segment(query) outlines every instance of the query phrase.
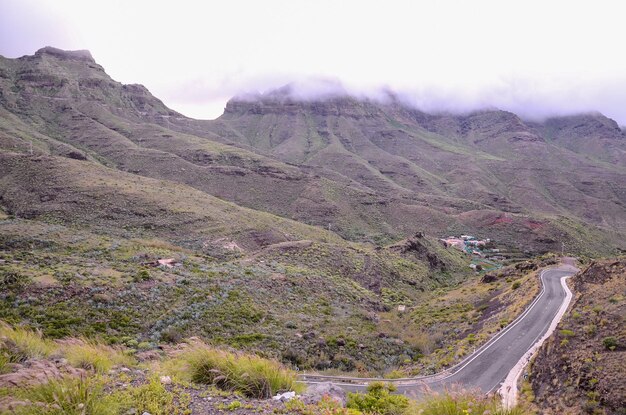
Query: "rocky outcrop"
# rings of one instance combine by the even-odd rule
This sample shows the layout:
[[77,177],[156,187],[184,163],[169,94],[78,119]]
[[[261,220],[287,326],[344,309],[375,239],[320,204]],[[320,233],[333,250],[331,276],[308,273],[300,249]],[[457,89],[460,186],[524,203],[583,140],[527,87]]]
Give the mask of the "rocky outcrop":
[[571,285],[576,296],[569,312],[561,322],[557,330],[540,350],[532,366],[530,380],[537,406],[542,414],[623,414],[626,409],[626,385],[623,381],[626,377],[626,329],[623,323],[626,312],[626,304],[623,296],[626,289],[626,259],[593,262],[583,271],[572,278]]
[[48,46],[38,50],[34,56],[37,57],[43,57],[44,55],[48,55],[57,59],[66,60],[72,60],[86,62],[95,63],[95,61],[91,54],[88,50],[81,50],[69,51]]

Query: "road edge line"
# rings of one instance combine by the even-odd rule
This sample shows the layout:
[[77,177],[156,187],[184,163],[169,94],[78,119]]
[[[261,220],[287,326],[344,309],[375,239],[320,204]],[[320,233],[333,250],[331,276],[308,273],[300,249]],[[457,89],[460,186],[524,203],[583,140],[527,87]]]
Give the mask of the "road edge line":
[[573,295],[566,282],[572,275],[561,277],[561,285],[566,292],[566,296],[562,304],[546,332],[519,360],[509,373],[502,384],[498,391],[502,398],[502,402],[505,408],[509,409],[513,407],[517,404],[518,392],[517,384],[524,369],[529,363],[532,358],[543,344],[553,333],[570,305]]
[[[340,384],[344,381],[353,381],[359,383],[350,383],[350,385],[366,385],[370,382],[375,381],[382,381],[392,383],[400,383],[405,382],[410,385],[413,382],[424,382],[429,379],[444,375],[445,371],[449,373],[437,380],[444,380],[452,376],[462,369],[478,357],[493,345],[498,339],[504,335],[515,326],[530,312],[545,293],[544,273],[550,271],[558,271],[560,267],[549,267],[540,271],[539,275],[539,279],[541,283],[541,290],[529,305],[508,325],[497,333],[475,351],[460,362],[450,368],[438,373],[432,375],[407,378],[394,379],[374,378],[359,378],[335,376],[323,375],[308,375],[312,378],[323,379],[327,382],[336,384]],[[304,379],[298,380],[304,384],[311,383],[318,383],[315,381],[306,381],[307,374],[301,374],[297,376]]]

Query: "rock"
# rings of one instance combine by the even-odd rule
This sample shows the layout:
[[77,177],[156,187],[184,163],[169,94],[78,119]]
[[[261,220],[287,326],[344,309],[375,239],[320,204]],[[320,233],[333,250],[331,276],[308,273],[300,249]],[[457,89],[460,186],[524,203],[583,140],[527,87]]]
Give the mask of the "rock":
[[13,387],[27,387],[36,385],[46,383],[52,379],[58,379],[67,376],[79,377],[85,374],[85,370],[74,368],[68,365],[56,364],[49,360],[31,360],[24,365],[18,368],[13,372],[0,375],[0,388]]
[[161,354],[156,350],[150,350],[146,351],[139,352],[134,356],[141,362],[159,360],[161,356]]
[[79,151],[70,151],[67,155],[67,157],[72,159],[79,160],[87,160],[87,158],[85,154]]
[[520,271],[532,271],[537,269],[538,268],[537,264],[530,262],[526,261],[528,262],[519,263],[515,265],[515,268]]
[[286,392],[282,394],[278,394],[275,396],[271,398],[274,400],[283,401],[288,401],[295,398],[296,397],[296,393],[293,391],[289,391],[291,392]]
[[161,383],[165,385],[168,385],[172,383],[172,380],[170,376],[161,376],[160,379]]
[[341,406],[345,406],[346,400],[346,392],[339,387],[329,382],[309,386],[306,392],[302,397],[303,402],[307,404],[316,404],[322,400],[322,398],[327,397],[341,404]]
[[492,274],[486,274],[481,278],[481,282],[486,283],[490,283],[496,281],[497,278],[496,275]]

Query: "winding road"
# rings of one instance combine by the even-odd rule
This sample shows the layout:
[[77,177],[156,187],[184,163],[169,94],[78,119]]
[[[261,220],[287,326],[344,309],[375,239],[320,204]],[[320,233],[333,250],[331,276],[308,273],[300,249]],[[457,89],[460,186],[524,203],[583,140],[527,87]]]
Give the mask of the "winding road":
[[[454,367],[432,376],[386,380],[395,384],[399,393],[418,397],[426,389],[440,391],[452,385],[460,385],[467,388],[477,388],[488,394],[498,390],[507,376],[515,381],[532,353],[545,338],[551,333],[569,304],[571,293],[564,281],[578,270],[573,266],[566,263],[556,268],[546,269],[541,272],[542,291],[525,310],[521,315],[482,346]],[[382,380],[378,378],[362,378],[327,376],[305,374],[300,376],[301,381],[308,384],[330,382],[349,391],[363,391],[369,382]]]

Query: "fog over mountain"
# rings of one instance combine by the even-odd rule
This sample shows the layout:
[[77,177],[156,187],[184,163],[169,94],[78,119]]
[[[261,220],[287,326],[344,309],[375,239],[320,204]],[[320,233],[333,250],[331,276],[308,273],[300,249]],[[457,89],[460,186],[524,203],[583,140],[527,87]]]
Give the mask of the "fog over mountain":
[[46,44],[68,50],[89,49],[114,78],[126,83],[142,83],[174,109],[194,118],[217,118],[230,97],[252,91],[269,91],[290,83],[309,84],[298,93],[303,96],[328,94],[328,85],[319,92],[312,87],[310,79],[332,79],[352,94],[381,98],[390,89],[421,110],[463,112],[485,108],[501,108],[531,119],[599,110],[622,125],[626,124],[626,110],[622,104],[626,96],[626,58],[620,52],[623,35],[623,6],[615,2],[603,1],[593,8],[578,3],[555,1],[547,5],[539,2],[510,5],[487,1],[463,4],[451,1],[428,4],[394,1],[385,7],[361,2],[289,2],[274,0],[264,3],[237,1],[217,5],[186,2],[174,9],[165,4],[140,1],[127,4],[123,2],[87,3],[65,0],[52,3],[35,0],[20,1],[8,0],[0,4],[0,54],[11,58],[31,54]]
[[626,57],[623,53],[624,11],[618,2],[503,1],[233,0],[225,2],[159,1],[0,0],[0,413],[56,415],[192,414],[275,415],[403,415],[451,413],[576,415],[581,414],[626,415],[626,167]]

